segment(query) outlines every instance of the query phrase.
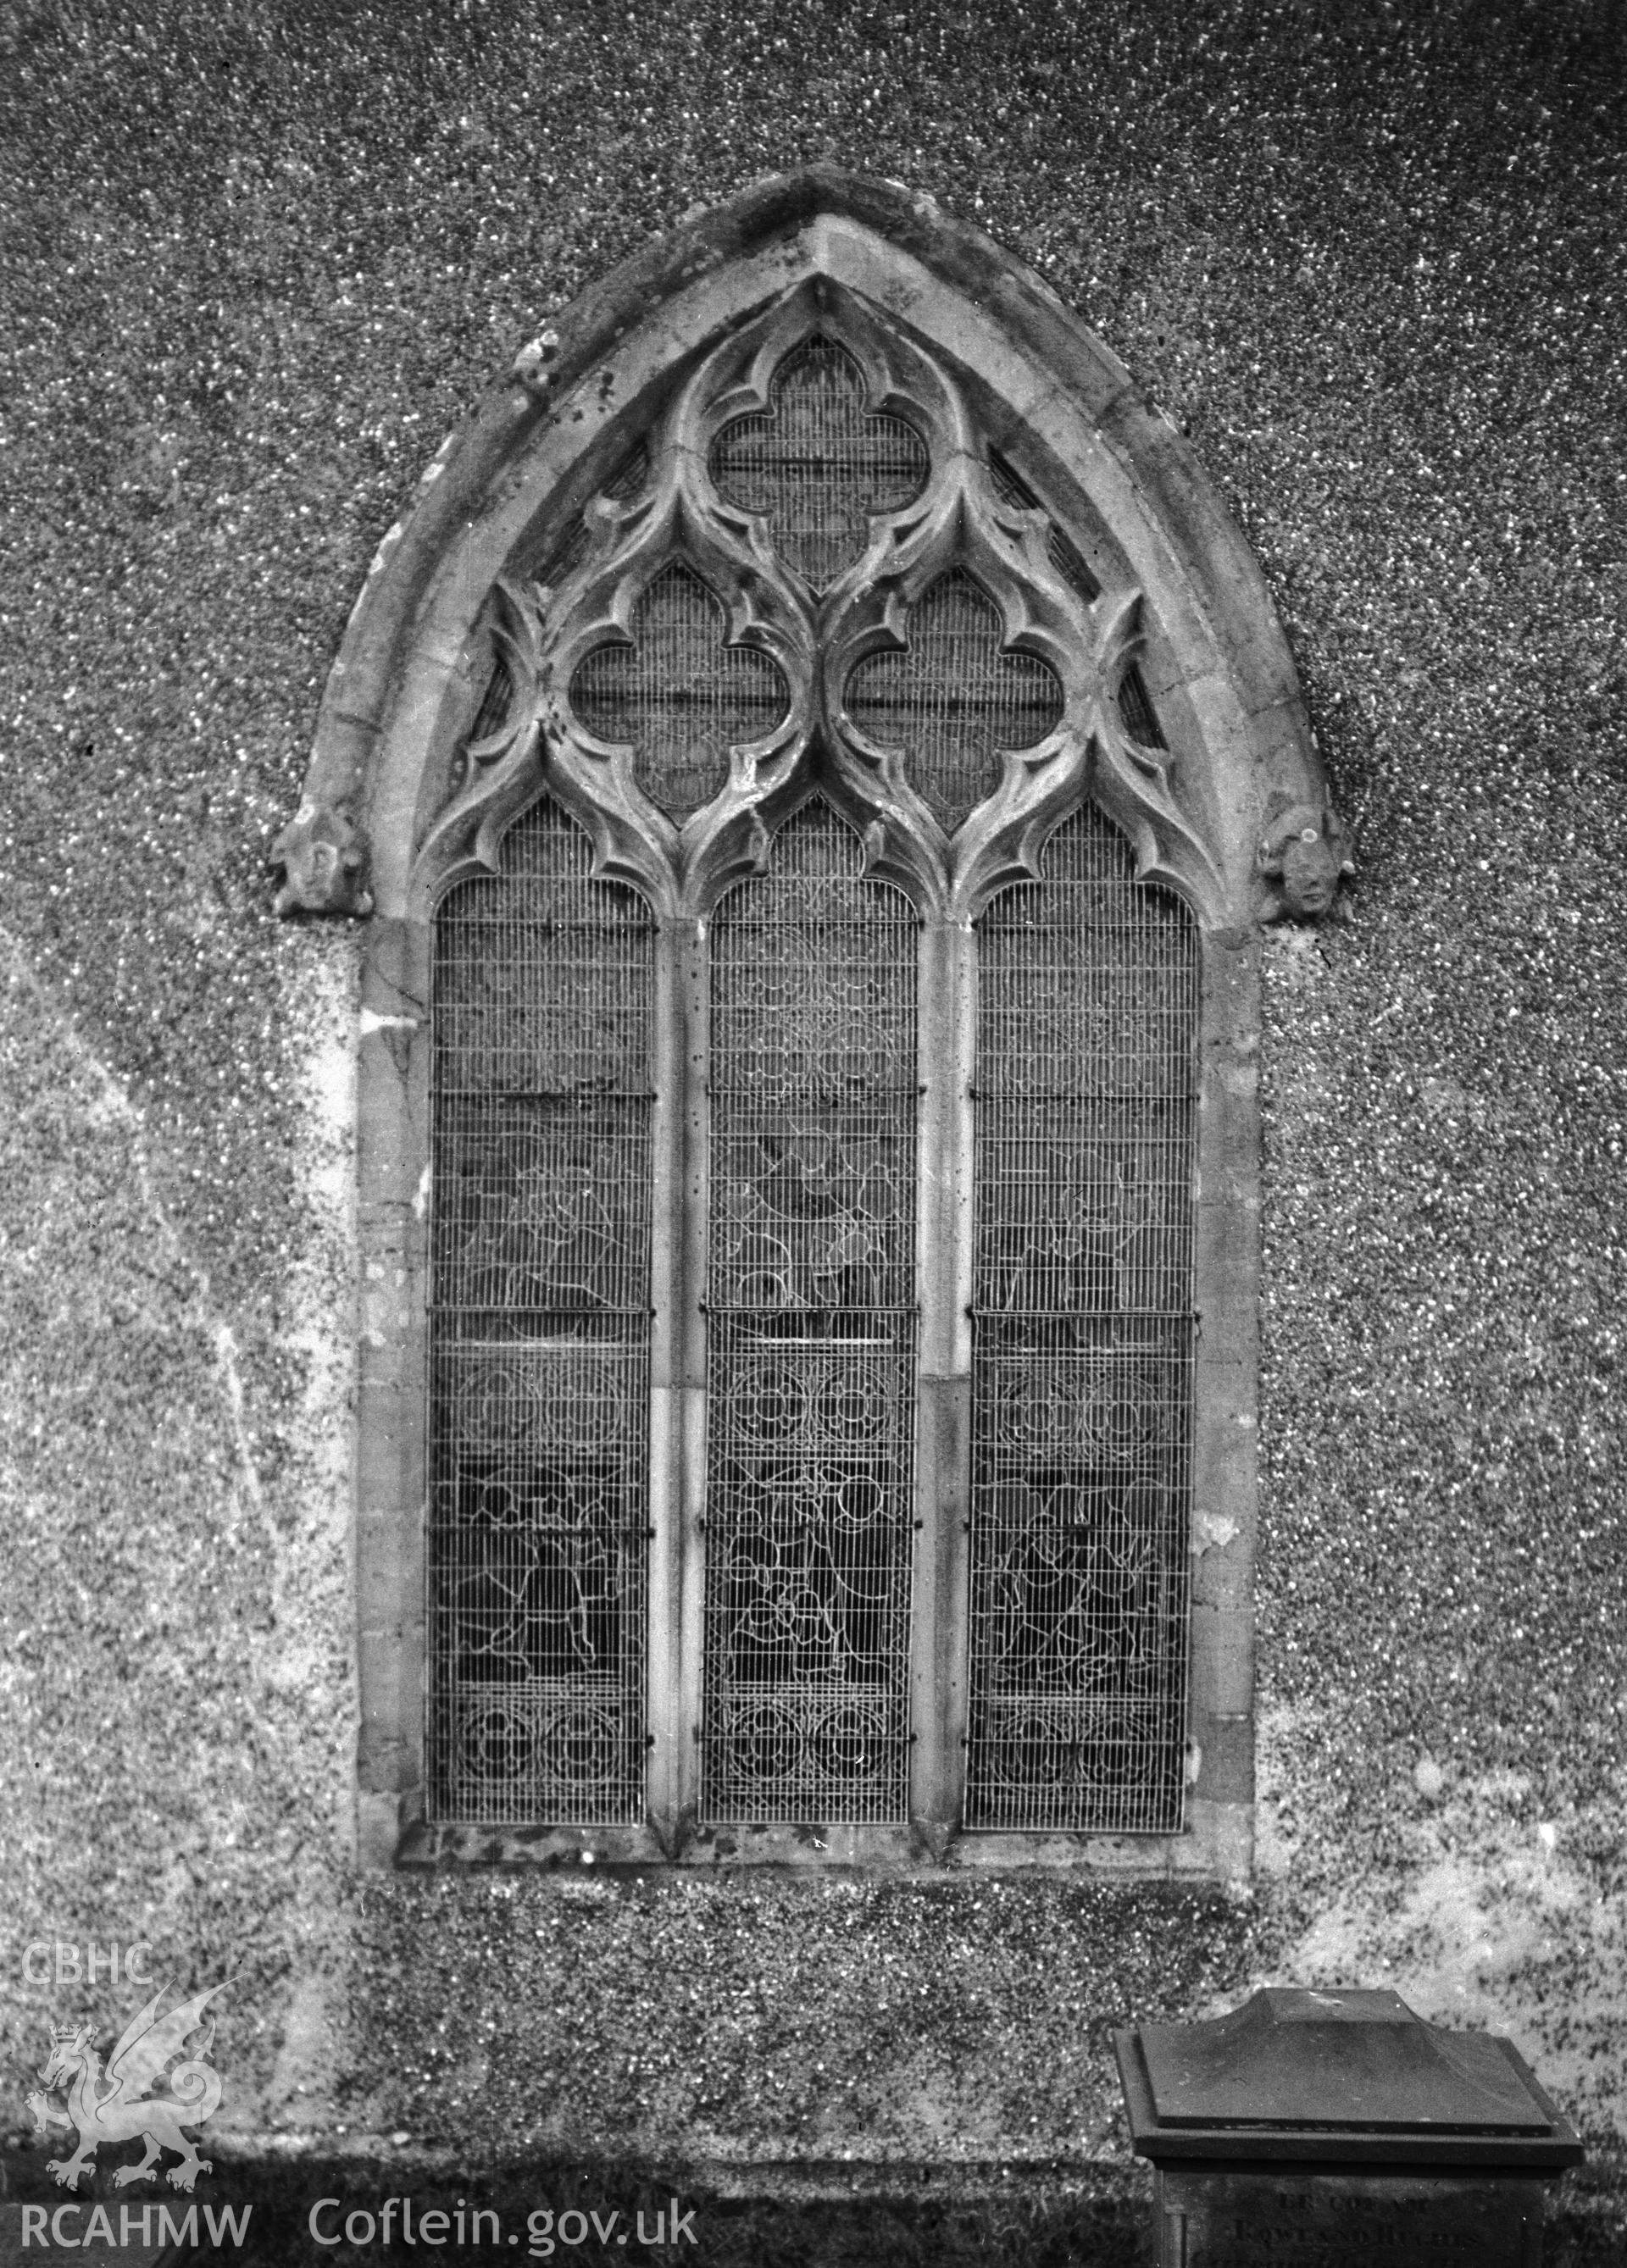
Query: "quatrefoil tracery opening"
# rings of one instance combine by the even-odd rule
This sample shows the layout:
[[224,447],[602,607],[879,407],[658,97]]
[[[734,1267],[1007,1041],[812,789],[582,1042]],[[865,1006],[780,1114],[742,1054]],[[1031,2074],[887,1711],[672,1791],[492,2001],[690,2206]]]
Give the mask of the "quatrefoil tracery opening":
[[712,444],[710,468],[714,486],[727,503],[766,519],[777,551],[815,591],[821,591],[865,553],[872,515],[901,510],[921,494],[930,469],[926,446],[909,422],[892,412],[868,409],[861,372],[848,351],[829,339],[815,335],[781,363],[773,380],[769,409],[732,421]]
[[721,602],[695,571],[680,561],[670,564],[647,586],[634,612],[632,642],[606,642],[585,657],[572,681],[569,699],[578,718],[599,740],[633,747],[633,775],[643,793],[673,817],[683,821],[711,802],[728,783],[731,749],[762,740],[784,721],[791,702],[786,680],[772,658],[755,649],[726,643],[726,620]]
[[850,720],[870,741],[904,748],[906,777],[947,834],[953,831],[999,786],[1000,751],[1032,748],[1056,729],[1064,713],[1064,691],[1054,670],[1039,656],[1002,648],[1000,617],[971,576],[956,568],[936,582],[909,612],[906,646],[872,654],[855,666],[847,681],[843,703]]

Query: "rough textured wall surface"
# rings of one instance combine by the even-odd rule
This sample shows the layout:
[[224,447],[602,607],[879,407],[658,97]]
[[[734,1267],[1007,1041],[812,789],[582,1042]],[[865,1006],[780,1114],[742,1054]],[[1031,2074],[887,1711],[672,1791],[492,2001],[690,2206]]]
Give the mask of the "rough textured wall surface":
[[[7,1543],[4,2043],[14,2076],[38,2066],[48,2021],[128,2014],[108,1989],[26,1982],[29,1940],[151,1940],[156,1973],[205,1983],[232,1970],[216,2051],[232,2087],[213,2131],[246,2146],[540,2149],[750,2161],[898,2158],[1037,2163],[1123,2154],[1106,2032],[1126,2016],[1212,2013],[1258,1980],[1395,1982],[1424,2014],[1506,2029],[1607,2151],[1627,2125],[1620,1280],[1627,1244],[1618,815],[1622,776],[1624,401],[1621,34],[1609,7],[1252,5],[657,7],[25,4],[0,27],[5,436],[13,485],[1,605],[0,922],[4,923],[0,1488]],[[1362,867],[1346,921],[1275,939],[1268,983],[1261,1867],[1246,1896],[1055,1882],[379,1881],[350,1870],[348,1056],[354,940],[272,920],[266,851],[293,806],[320,686],[370,556],[443,436],[552,311],[652,231],[761,173],[823,154],[932,194],[1038,266],[1183,427],[1255,545],[1285,617]]]

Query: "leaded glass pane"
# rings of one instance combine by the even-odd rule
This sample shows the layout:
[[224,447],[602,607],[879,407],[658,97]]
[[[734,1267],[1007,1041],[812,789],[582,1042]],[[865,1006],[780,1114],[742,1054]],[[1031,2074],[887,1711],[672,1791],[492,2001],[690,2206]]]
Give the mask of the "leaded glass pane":
[[1104,819],[1087,807],[1055,831],[1043,858],[1042,880],[1004,891],[978,925],[979,989],[975,1114],[974,1371],[971,1684],[966,1824],[984,1829],[1146,1831],[1180,1826],[1184,1719],[1190,1432],[1196,929],[1178,900],[1133,880],[1126,845]]
[[777,551],[816,590],[822,590],[865,552],[872,514],[899,510],[921,492],[929,469],[926,448],[909,422],[894,414],[866,410],[862,374],[851,357],[832,341],[816,337],[789,357],[774,378],[771,409],[735,420],[721,432],[711,451],[710,473],[719,494],[740,509],[765,516]]
[[[593,876],[587,834],[546,799],[510,831],[501,875],[458,884],[436,918],[431,1291],[430,1800],[434,1818],[494,1824],[638,1825],[652,1743],[655,1822],[906,1824],[910,1815],[909,1669],[960,1658],[944,1600],[970,1600],[964,1825],[1020,1831],[1165,1832],[1181,1824],[1191,1432],[1196,934],[1182,902],[1135,880],[1123,840],[1088,806],[1053,831],[1040,879],[1000,892],[967,940],[956,909],[988,871],[943,843],[981,809],[984,860],[1005,858],[1036,814],[1084,792],[1090,744],[1057,726],[1112,700],[1140,744],[1163,738],[1121,622],[1112,664],[1064,647],[1100,586],[1084,557],[921,348],[847,330],[805,338],[777,365],[762,412],[698,383],[675,399],[606,491],[653,504],[622,518],[613,591],[584,571],[591,512],[556,528],[530,635],[575,662],[535,776],[593,819],[614,872],[646,876],[652,902]],[[917,1800],[946,1827],[961,1789],[958,1697],[941,1690],[924,1705]],[[789,716],[791,677],[761,647],[786,627],[801,699],[840,681],[844,715],[784,738],[784,767],[757,781],[740,751],[770,740]],[[970,1523],[915,1498],[921,1345],[951,1369],[964,1358],[969,1211],[973,1373],[934,1384],[928,1497],[970,1500]],[[507,747],[518,685],[496,664],[460,778]],[[852,569],[932,479],[933,509],[898,523],[907,547],[868,593]],[[672,1442],[690,1441],[704,1390],[705,1486],[681,1454],[651,1470],[652,1405]],[[910,1632],[917,1516],[925,1521],[932,1625]],[[896,750],[914,795],[877,797],[876,748]],[[924,917],[866,861],[923,878]],[[764,872],[715,895],[777,824]],[[717,363],[718,390],[755,363],[740,338]],[[662,1598],[649,1600],[650,1520],[662,1521]],[[645,1693],[647,1631],[671,1681]],[[975,1071],[969,1076],[967,983],[976,987]],[[1026,580],[1042,533],[1053,573]],[[708,824],[726,787],[736,824]],[[1013,547],[1012,510],[1037,515]],[[922,1044],[917,972],[933,1031]]]
[[785,716],[789,700],[784,676],[769,656],[749,647],[726,644],[726,620],[722,603],[691,569],[675,561],[653,579],[634,609],[634,643],[609,642],[590,652],[577,670],[571,690],[571,703],[581,723],[600,740],[633,746],[633,776],[649,799],[681,821],[710,803],[728,783],[731,748],[755,742],[773,732]]
[[503,873],[455,887],[436,917],[431,1348],[429,1766],[432,1815],[452,1821],[619,1823],[643,1816],[650,1244],[650,1069],[653,929],[644,904],[630,890],[590,880],[591,846],[576,824],[546,801],[521,818],[504,842]]
[[958,571],[941,578],[909,610],[906,648],[872,653],[854,668],[844,692],[844,706],[854,725],[874,743],[903,747],[906,777],[946,832],[952,832],[1000,784],[1000,750],[1031,747],[1056,728],[1063,711],[1062,689],[1052,669],[1038,656],[1004,650],[998,611],[969,576]]
[[780,830],[768,875],[728,894],[711,928],[710,1211],[708,1242],[708,1482],[702,1808],[707,1820],[901,1822],[907,1816],[907,1675],[917,1322],[914,1300],[917,917],[900,892],[863,878],[859,843],[824,805],[814,805]]

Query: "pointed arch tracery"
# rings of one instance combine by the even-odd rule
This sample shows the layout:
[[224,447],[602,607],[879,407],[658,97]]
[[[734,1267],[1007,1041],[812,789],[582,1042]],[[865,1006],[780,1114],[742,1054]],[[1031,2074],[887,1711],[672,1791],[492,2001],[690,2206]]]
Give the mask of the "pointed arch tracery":
[[[611,1831],[634,1850],[712,1857],[718,1822],[773,1829],[816,1814],[851,1851],[1031,1859],[1033,1837],[1140,1836],[1143,1863],[1234,1866],[1246,1831],[1247,1604],[1231,1566],[1186,1570],[1190,1513],[1247,1540],[1253,1296],[1247,1181],[1253,917],[1297,909],[1278,836],[1304,869],[1342,853],[1277,630],[1244,548],[1102,350],[983,240],[876,186],[816,173],[736,207],[722,259],[676,246],[654,291],[649,264],[516,367],[524,381],[385,549],[335,674],[305,806],[283,840],[286,904],[378,906],[364,1015],[364,1222],[387,1294],[364,1355],[364,1517],[397,1537],[396,1571],[364,1558],[364,1815],[427,1856],[525,1821],[538,1850]],[[653,957],[640,981],[651,1053],[626,1091],[578,1063],[585,1005],[624,990],[629,909]],[[818,1013],[853,1027],[811,1081],[774,1084],[772,1018],[739,1046],[740,1004],[775,966],[797,986],[785,1033]],[[466,948],[490,907],[538,899],[541,845],[586,911],[548,914],[490,1001]],[[458,1052],[508,1021],[573,1035],[475,1123]],[[888,968],[909,974],[913,1079],[830,1087],[831,1065],[873,1055]],[[614,1391],[619,1447],[536,1452],[575,1366]],[[643,1298],[593,1306],[633,1217],[649,1226]],[[644,1130],[641,1195],[593,1147],[617,1112]],[[427,1624],[411,1608],[410,1504],[432,1496]],[[876,1256],[903,1223],[916,1280],[902,1307]],[[428,1401],[444,1415],[425,1469],[402,1416]],[[467,1410],[499,1404],[492,1440],[469,1449]],[[550,1307],[560,1265],[582,1281]]]
[[644,482],[612,481],[585,504],[581,541],[554,585],[503,579],[493,588],[489,628],[508,696],[504,720],[470,743],[461,781],[433,819],[416,860],[420,887],[438,887],[468,857],[489,864],[503,827],[547,781],[593,834],[601,865],[678,905],[698,905],[761,854],[763,828],[818,767],[872,841],[872,856],[967,915],[998,878],[1028,871],[1047,828],[1087,789],[1137,840],[1142,872],[1212,909],[1223,887],[1213,853],[1176,799],[1140,670],[1143,593],[1130,586],[1107,593],[1070,565],[1078,554],[999,456],[949,369],[823,278],[797,289],[706,356],[644,438]]

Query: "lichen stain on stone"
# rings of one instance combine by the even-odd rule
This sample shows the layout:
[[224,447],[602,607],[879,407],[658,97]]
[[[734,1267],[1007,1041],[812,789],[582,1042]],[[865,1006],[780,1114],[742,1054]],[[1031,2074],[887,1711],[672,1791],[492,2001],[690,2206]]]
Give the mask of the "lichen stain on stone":
[[1277,1711],[1261,1725],[1257,1865],[1301,1919],[1257,1981],[1321,1986],[1391,1985],[1428,2021],[1506,2034],[1585,2131],[1601,2137],[1619,2131],[1625,2110],[1622,2079],[1627,2051],[1627,1880],[1619,1838],[1627,1770],[1617,1771],[1610,1791],[1553,1819],[1538,1817],[1529,1777],[1505,1770],[1454,1769],[1430,1798],[1400,1756],[1392,1796],[1395,1832],[1359,1870],[1340,1863],[1341,1837],[1324,1789],[1298,1768],[1307,1749],[1325,1754],[1327,1726],[1313,1727],[1305,1712]]
[[295,1167],[306,1211],[305,1233],[288,1262],[283,1286],[282,1344],[299,1359],[303,1371],[290,1432],[305,1481],[302,1499],[316,1526],[335,1541],[348,1533],[353,1457],[350,1433],[354,1400],[356,1058],[355,1045],[356,949],[348,935],[332,932],[314,937],[303,981],[283,1005],[291,1027],[300,1035],[304,1053],[296,1072],[297,1090],[306,1107],[299,1116]]
[[[8,1893],[31,1930],[69,1940],[149,1943],[156,1974],[205,1976],[233,1954],[239,1977],[219,2010],[220,2039],[238,2086],[252,2094],[259,2033],[304,1916],[341,1934],[337,1881],[350,1753],[345,1537],[344,1383],[333,1373],[342,1310],[316,1285],[295,1321],[313,1357],[307,1437],[269,1442],[244,1392],[242,1322],[223,1310],[164,1201],[177,1161],[155,1151],[144,1116],[33,976],[14,941],[2,938],[6,962],[0,1001],[0,1160],[8,1194],[0,1254],[0,1462],[22,1532],[0,1608],[20,1739],[3,1745],[0,1799],[9,1820]],[[4,2043],[32,2068],[41,2021],[129,2016],[106,1978],[11,1997]],[[221,1915],[270,1912],[249,1936]]]
[[[11,1659],[31,1668],[37,1793],[67,1810],[57,1827],[94,1854],[98,1895],[151,1912],[142,1893],[172,1862],[170,1837],[121,1831],[150,1810],[191,1812],[210,1782],[228,1778],[227,1757],[207,1753],[216,1719],[212,1644],[196,1602],[248,1577],[256,1541],[238,1514],[245,1478],[232,1454],[232,1377],[203,1288],[153,1195],[136,1113],[11,953],[4,999],[4,1152],[7,1182],[4,1451],[31,1538],[6,1591],[17,1625]],[[27,1904],[30,1871],[26,1858],[12,1890]],[[49,1845],[37,1841],[27,1855],[44,1859]]]

